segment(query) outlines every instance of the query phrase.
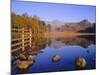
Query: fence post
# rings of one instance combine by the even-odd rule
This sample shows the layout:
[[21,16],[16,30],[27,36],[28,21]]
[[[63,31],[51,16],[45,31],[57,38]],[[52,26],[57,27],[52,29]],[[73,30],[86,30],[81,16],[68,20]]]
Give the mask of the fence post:
[[24,28],[22,28],[22,51],[24,51]]
[[32,46],[32,29],[30,29],[30,49]]

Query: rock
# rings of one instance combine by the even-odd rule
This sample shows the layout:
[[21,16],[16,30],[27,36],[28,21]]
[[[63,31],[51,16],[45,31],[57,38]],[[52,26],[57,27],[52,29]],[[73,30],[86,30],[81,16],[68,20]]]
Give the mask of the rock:
[[26,58],[24,54],[20,54],[19,57],[20,60],[26,60]]
[[33,55],[29,55],[27,60],[26,57],[24,55],[20,55],[20,59],[21,58],[17,63],[17,67],[20,69],[26,69],[31,65],[35,63],[35,56]]
[[85,68],[87,63],[86,62],[85,58],[81,57],[77,57],[76,60],[76,67],[79,69],[84,69]]
[[18,61],[17,63],[17,67],[20,69],[27,69],[29,65],[30,64],[26,61]]
[[31,55],[29,55],[28,58],[28,60],[33,60],[33,56]]
[[57,62],[60,61],[60,56],[58,55],[54,55],[56,56],[53,56],[52,60],[53,62]]
[[35,63],[35,56],[33,55],[29,55],[28,60],[28,62],[30,65]]

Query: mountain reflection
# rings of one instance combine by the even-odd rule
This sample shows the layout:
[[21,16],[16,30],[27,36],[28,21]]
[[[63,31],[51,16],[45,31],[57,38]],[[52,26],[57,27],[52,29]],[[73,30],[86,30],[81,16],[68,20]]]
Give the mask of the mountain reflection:
[[62,38],[63,37],[59,38],[39,38],[36,40],[37,39],[34,40],[33,49],[32,48],[33,53],[36,52],[40,51],[42,49],[46,48],[47,46],[55,48],[59,48],[66,45],[70,45],[71,46],[76,45],[80,46],[84,48],[87,48],[89,45],[94,44],[95,44],[95,35],[83,35],[81,36],[74,37],[70,37]]
[[94,44],[95,44],[95,36],[93,35],[83,35],[81,36],[73,37],[59,38],[57,38],[50,41],[52,42],[49,42],[49,46],[51,47],[58,48],[65,45],[71,45],[69,46],[77,45],[83,47],[83,48],[87,48],[89,45]]

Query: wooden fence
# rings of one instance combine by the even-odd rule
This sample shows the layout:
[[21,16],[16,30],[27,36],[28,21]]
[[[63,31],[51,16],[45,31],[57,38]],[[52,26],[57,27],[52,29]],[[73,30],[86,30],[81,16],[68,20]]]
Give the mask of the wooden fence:
[[15,52],[19,50],[23,50],[22,51],[26,50],[27,47],[30,47],[31,49],[32,41],[32,30],[29,28],[21,28],[13,27],[11,30],[11,37],[12,35],[11,42],[11,50],[12,48],[11,52]]

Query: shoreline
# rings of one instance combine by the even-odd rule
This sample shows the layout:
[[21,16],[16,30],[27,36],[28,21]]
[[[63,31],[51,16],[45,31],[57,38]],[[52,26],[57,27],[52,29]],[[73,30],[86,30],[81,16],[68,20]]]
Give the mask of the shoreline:
[[59,37],[72,37],[81,36],[84,35],[82,36],[89,35],[96,35],[96,33],[85,33],[73,32],[67,31],[69,32],[61,32],[57,31],[53,31],[51,32],[45,32],[44,35],[46,37],[56,38]]

